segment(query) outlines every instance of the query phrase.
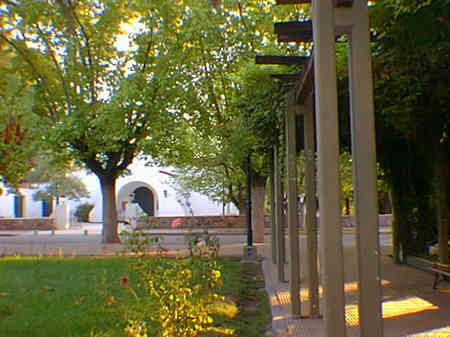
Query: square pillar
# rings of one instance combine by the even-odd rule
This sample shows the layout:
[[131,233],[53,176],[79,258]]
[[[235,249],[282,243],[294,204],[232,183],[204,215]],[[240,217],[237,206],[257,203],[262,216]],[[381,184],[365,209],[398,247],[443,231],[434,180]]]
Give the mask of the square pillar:
[[287,177],[287,187],[288,207],[287,211],[289,243],[289,287],[291,299],[291,314],[295,317],[300,317],[301,313],[300,290],[300,263],[299,244],[298,221],[297,183],[296,164],[296,106],[294,96],[292,96],[288,105],[286,116],[286,155]]
[[354,0],[353,11],[353,23],[350,36],[349,63],[351,120],[352,154],[356,228],[357,256],[359,283],[359,306],[360,328],[361,337],[383,337],[381,298],[381,289],[379,251],[378,214],[377,202],[375,132],[372,77],[367,0]]
[[304,133],[305,155],[305,180],[306,202],[306,210],[305,225],[307,237],[307,242],[308,278],[309,282],[308,286],[309,304],[309,311],[311,318],[317,318],[320,316],[319,303],[319,291],[318,256],[317,218],[316,189],[316,170],[315,143],[314,138],[315,134],[313,97],[309,95],[306,99],[302,108],[304,119]]
[[285,275],[284,271],[285,259],[285,244],[284,221],[283,209],[282,196],[282,188],[280,168],[279,157],[279,146],[275,144],[274,149],[274,184],[275,204],[274,208],[275,212],[275,223],[277,259],[276,260],[277,266],[278,282],[285,282]]
[[277,257],[276,245],[277,237],[276,229],[275,214],[275,187],[274,183],[275,177],[274,162],[274,154],[272,150],[272,163],[270,181],[270,202],[271,214],[270,212],[271,218],[271,251],[272,263],[276,265]]
[[341,215],[339,163],[339,149],[337,87],[335,45],[334,14],[334,0],[312,0],[313,39],[314,43],[315,99],[318,153],[318,176],[319,208],[320,216],[319,221],[321,261],[321,277],[324,290],[325,305],[323,310],[327,337],[346,337],[345,314],[344,277],[342,235],[342,230],[340,221]]

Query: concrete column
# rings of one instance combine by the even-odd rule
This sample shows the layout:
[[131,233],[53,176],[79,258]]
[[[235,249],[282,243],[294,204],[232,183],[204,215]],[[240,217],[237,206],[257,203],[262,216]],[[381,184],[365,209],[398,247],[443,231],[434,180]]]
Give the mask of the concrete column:
[[300,291],[300,267],[299,244],[298,221],[298,215],[297,190],[296,186],[297,182],[296,167],[296,110],[295,99],[291,99],[288,105],[286,116],[286,154],[287,176],[287,187],[288,207],[287,211],[289,243],[289,285],[291,301],[291,314],[294,316],[300,316],[301,312]]
[[272,163],[270,181],[270,196],[271,218],[271,249],[272,263],[275,264],[277,263],[276,239],[277,235],[276,234],[275,209],[275,183],[274,185],[275,175],[274,165],[273,160],[274,154],[272,151]]
[[376,183],[375,132],[371,60],[369,40],[369,27],[367,5],[365,0],[354,0],[353,11],[353,24],[350,39],[349,66],[350,82],[351,126],[352,142],[352,154],[354,189],[357,254],[359,281],[359,306],[360,328],[361,337],[383,337],[380,273],[378,227],[377,190]]
[[312,0],[313,37],[314,41],[315,98],[318,154],[318,181],[320,221],[319,225],[320,237],[322,281],[324,292],[325,305],[323,310],[327,337],[346,337],[345,316],[344,279],[342,233],[340,221],[341,210],[340,199],[338,116],[334,23],[334,15],[333,0]]
[[278,280],[281,282],[285,282],[284,264],[285,264],[285,246],[284,223],[284,217],[282,209],[282,189],[280,169],[279,158],[279,149],[278,145],[274,145],[274,181],[275,203],[275,210],[276,238],[277,262]]
[[303,110],[304,120],[305,165],[305,180],[306,202],[306,210],[305,225],[307,236],[308,272],[309,287],[309,310],[311,318],[317,318],[320,316],[319,303],[319,280],[317,259],[318,257],[317,217],[316,216],[317,211],[316,196],[316,180],[315,171],[316,162],[315,158],[314,123],[314,117],[313,96],[308,96],[304,104]]

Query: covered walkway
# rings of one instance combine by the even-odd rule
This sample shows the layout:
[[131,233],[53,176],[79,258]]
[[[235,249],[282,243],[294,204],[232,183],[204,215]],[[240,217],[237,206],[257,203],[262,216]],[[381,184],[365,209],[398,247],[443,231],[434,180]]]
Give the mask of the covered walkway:
[[[381,256],[380,255],[382,294],[382,309],[384,332],[384,337],[450,337],[450,282],[441,282],[439,288],[433,291],[432,286],[434,277],[432,274],[408,265],[397,265],[392,262],[390,255],[392,246],[380,246]],[[272,307],[273,321],[272,326],[275,337],[326,337],[324,318],[309,318],[299,319],[291,315],[290,310],[291,305],[288,282],[279,282],[277,274],[278,266],[271,263],[271,254],[270,243],[267,241],[262,253],[266,257],[263,264],[266,286]],[[346,242],[344,246],[344,253],[345,309],[347,337],[355,337],[360,336],[357,306],[357,262],[354,248],[355,242]],[[301,293],[302,312],[308,312],[308,289],[306,252],[301,248],[300,253],[303,265],[300,284]],[[320,301],[320,313],[325,309],[325,304],[322,287],[319,287]],[[300,247],[306,247],[306,238],[300,236]],[[286,274],[289,264],[285,264]]]

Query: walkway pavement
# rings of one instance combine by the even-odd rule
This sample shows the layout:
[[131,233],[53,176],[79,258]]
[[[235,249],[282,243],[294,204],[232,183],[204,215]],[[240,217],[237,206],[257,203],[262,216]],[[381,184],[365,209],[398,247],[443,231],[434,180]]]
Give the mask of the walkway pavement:
[[[394,265],[390,257],[391,247],[387,246],[381,246],[381,271],[383,290],[383,321],[385,337],[450,337],[450,282],[441,282],[438,290],[432,289],[434,274],[406,265]],[[330,337],[334,335],[326,336],[323,318],[317,319],[306,318],[302,319],[293,319],[290,314],[290,299],[288,282],[278,282],[277,267],[271,261],[270,243],[266,242],[262,252],[265,258],[263,264],[266,286],[271,301],[273,319],[272,326],[275,336],[284,337]],[[347,337],[360,336],[357,306],[357,280],[355,244],[344,244],[346,313]],[[308,316],[308,301],[307,280],[305,276],[307,267],[304,239],[300,239],[301,252],[301,289],[302,315]],[[320,293],[320,303],[322,309],[325,304],[323,297]],[[285,276],[289,275],[286,264],[285,269]]]
[[[437,290],[431,289],[434,276],[430,273],[406,265],[394,265],[390,256],[390,247],[386,245],[381,248],[381,262],[383,293],[383,309],[385,337],[450,337],[450,282],[441,282]],[[57,231],[54,235],[50,232],[24,232],[0,231],[0,256],[17,254],[24,255],[112,255],[121,254],[125,247],[120,244],[100,244],[100,225],[88,225],[77,229]],[[289,315],[290,303],[288,283],[278,281],[276,266],[271,261],[270,236],[266,234],[266,243],[256,246],[259,255],[263,257],[263,268],[267,290],[272,308],[273,320],[272,325],[273,335],[279,337],[333,337],[325,334],[324,319],[294,319]],[[345,269],[346,315],[348,337],[359,336],[357,301],[355,245],[347,240],[344,244]],[[301,289],[302,315],[308,315],[308,309],[305,271],[307,270],[304,237],[300,238],[302,266]],[[242,256],[244,242],[222,244],[220,252],[221,256]],[[243,234],[225,229],[216,229],[214,234],[229,235]],[[155,234],[168,235],[167,231],[156,231]],[[183,250],[172,250],[172,253],[182,254]],[[325,306],[322,295],[320,305]],[[285,275],[289,274],[286,267]],[[181,234],[178,230],[176,234]]]

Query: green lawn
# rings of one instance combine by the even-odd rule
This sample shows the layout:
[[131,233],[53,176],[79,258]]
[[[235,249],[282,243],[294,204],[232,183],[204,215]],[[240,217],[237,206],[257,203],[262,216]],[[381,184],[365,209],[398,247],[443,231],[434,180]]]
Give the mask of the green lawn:
[[[135,301],[128,288],[121,285],[121,276],[128,276],[130,286],[136,289],[136,282],[130,267],[131,258],[30,258],[0,258],[0,337],[126,337],[124,330],[125,324],[123,316],[128,304]],[[264,292],[259,289],[262,285],[260,280],[244,276],[248,274],[238,260],[219,260],[223,270],[224,286],[220,292],[236,301],[240,307],[240,314],[234,318],[222,320],[219,324],[236,329],[236,336],[260,336],[270,319],[270,312]]]

